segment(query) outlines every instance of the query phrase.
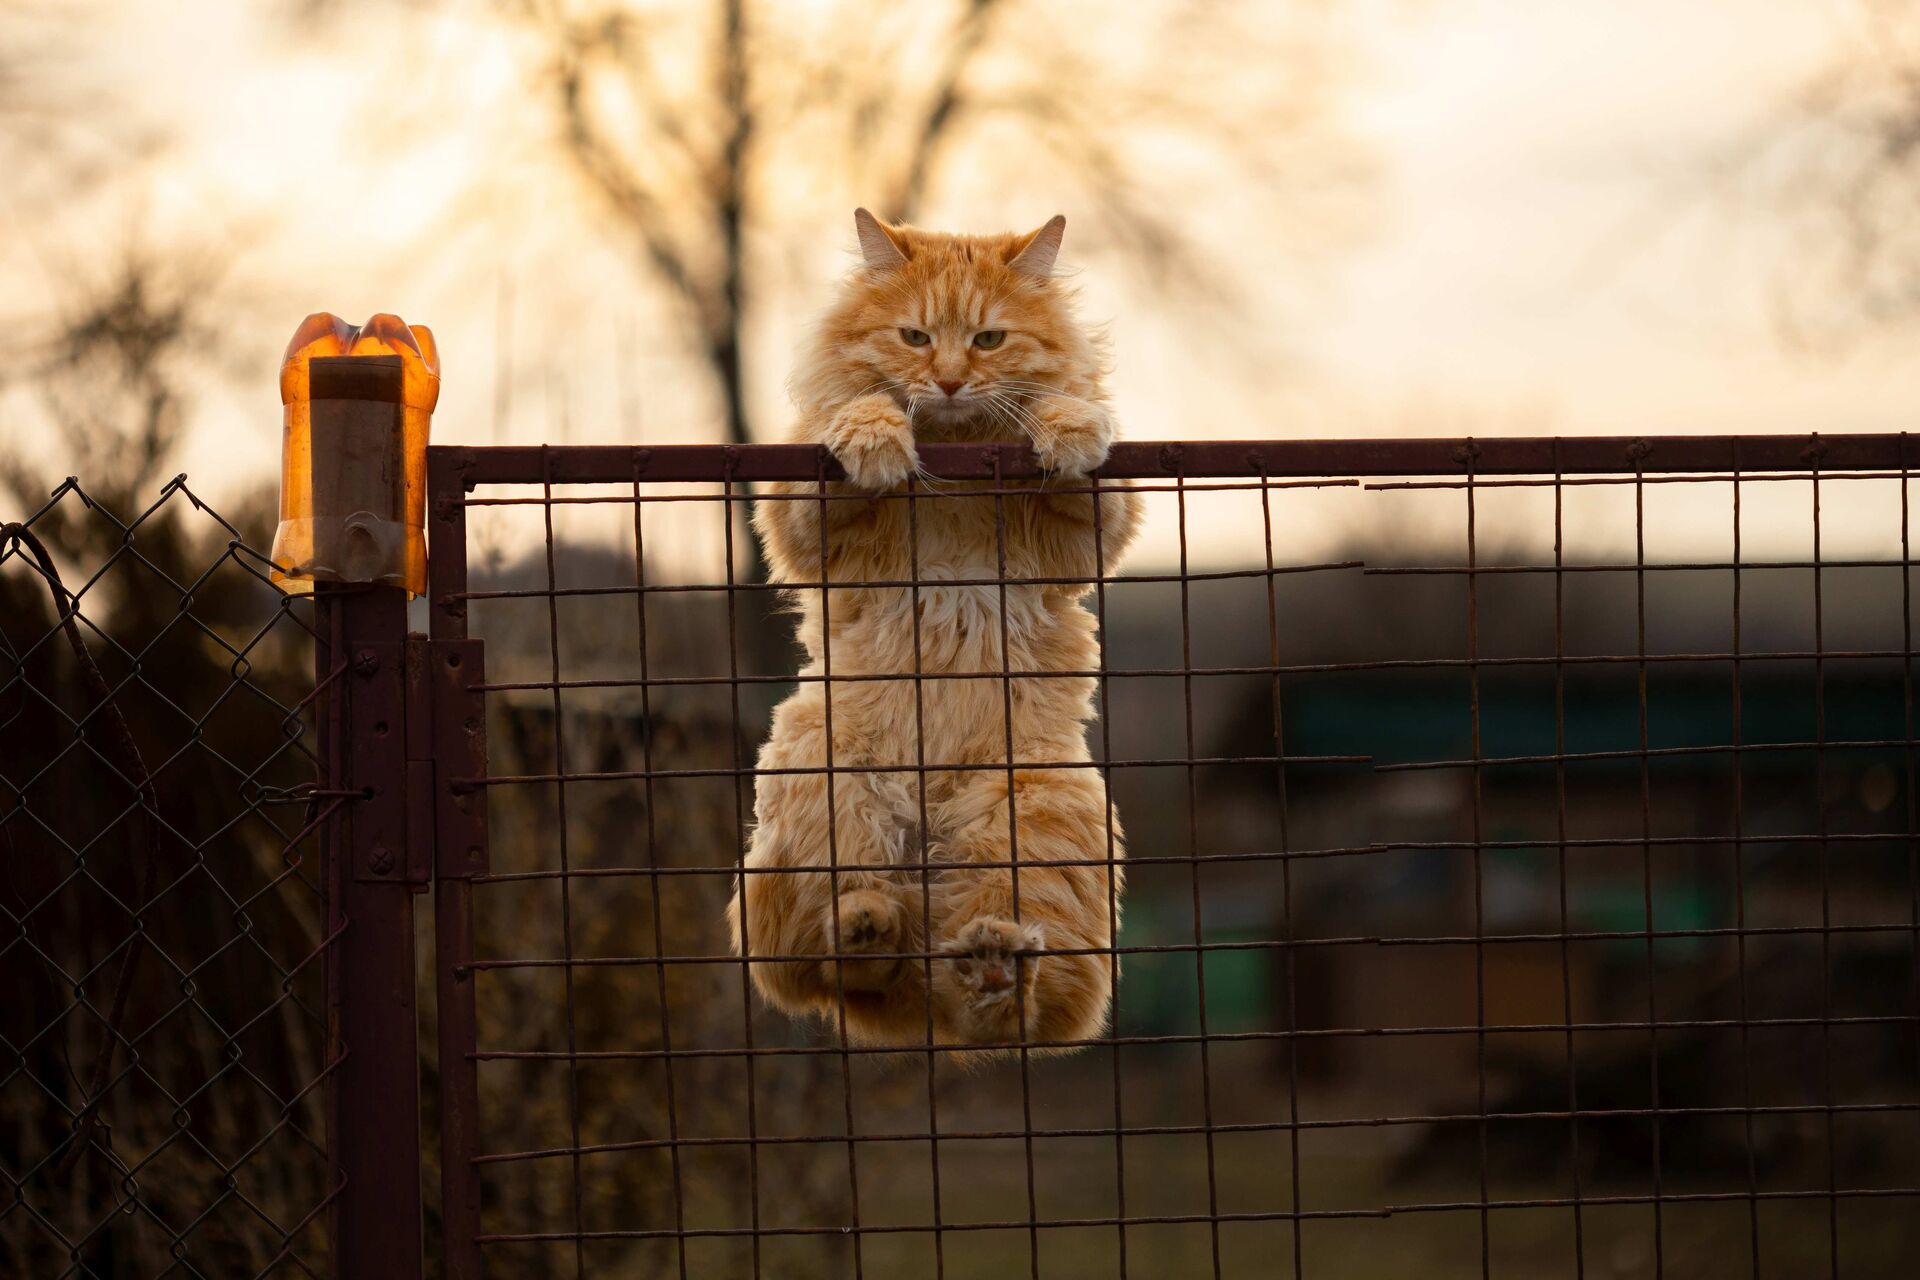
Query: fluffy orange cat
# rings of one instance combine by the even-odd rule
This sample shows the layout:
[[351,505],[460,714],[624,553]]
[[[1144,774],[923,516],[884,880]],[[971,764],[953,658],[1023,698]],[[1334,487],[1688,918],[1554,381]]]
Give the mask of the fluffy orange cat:
[[[1109,1005],[1121,870],[1095,863],[1121,853],[1119,826],[1084,739],[1095,682],[1085,674],[1022,678],[1019,673],[1090,672],[1099,662],[1095,620],[1080,603],[1135,535],[1139,498],[1121,487],[1102,493],[1097,552],[1093,496],[1078,483],[1104,460],[1116,433],[1102,384],[1102,350],[1074,318],[1071,294],[1052,277],[1065,219],[1026,235],[959,236],[883,224],[861,209],[855,217],[863,259],[825,316],[793,381],[798,441],[826,445],[847,473],[822,503],[814,483],[774,483],[754,514],[776,582],[920,582],[908,585],[794,590],[799,636],[809,657],[799,689],[777,708],[760,763],[755,829],[728,917],[737,954],[780,958],[749,966],[761,994],[783,1010],[822,1013],[865,1042],[986,1045],[1083,1039],[1100,1034]],[[1003,498],[961,495],[989,484],[927,483],[911,505],[900,495],[918,467],[917,442],[1027,440],[1051,475]],[[1008,579],[1071,579],[1004,587],[994,585],[1003,558]],[[914,681],[858,677],[926,672],[917,706]],[[944,674],[1005,671],[1014,678],[939,678]],[[931,765],[923,777],[890,769]]]

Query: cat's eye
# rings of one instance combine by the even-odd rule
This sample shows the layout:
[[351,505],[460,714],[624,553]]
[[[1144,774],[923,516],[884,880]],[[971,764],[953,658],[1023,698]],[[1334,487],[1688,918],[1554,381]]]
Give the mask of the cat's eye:
[[919,347],[927,346],[931,341],[930,335],[922,330],[911,328],[901,328],[900,333],[903,340],[910,346]]
[[989,350],[999,347],[1003,342],[1006,335],[1005,331],[999,330],[985,330],[974,334],[973,345],[978,348],[985,350]]

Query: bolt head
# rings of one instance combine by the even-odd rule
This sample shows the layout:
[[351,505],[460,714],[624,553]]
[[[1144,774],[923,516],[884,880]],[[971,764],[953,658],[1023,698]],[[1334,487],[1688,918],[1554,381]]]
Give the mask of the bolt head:
[[354,664],[355,670],[362,675],[370,675],[377,671],[380,665],[378,656],[372,649],[363,649],[357,653]]
[[376,874],[385,874],[391,871],[394,865],[394,858],[392,852],[384,846],[376,846],[369,852],[369,867]]

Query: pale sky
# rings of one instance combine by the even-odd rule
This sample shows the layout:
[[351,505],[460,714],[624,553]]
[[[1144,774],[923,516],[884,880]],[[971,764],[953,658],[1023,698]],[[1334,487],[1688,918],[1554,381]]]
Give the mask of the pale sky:
[[[1074,255],[1073,210],[1063,264],[1077,266],[1090,314],[1113,325],[1122,428],[1133,437],[1900,431],[1920,393],[1920,368],[1892,341],[1835,358],[1789,353],[1766,306],[1780,242],[1758,211],[1718,196],[1701,165],[1792,91],[1844,33],[1851,0],[1363,0],[1353,38],[1359,69],[1348,122],[1380,171],[1379,209],[1356,247],[1328,253],[1312,319],[1291,325],[1259,369],[1215,355],[1187,324]],[[511,36],[467,17],[427,19],[424,65],[393,75],[370,21],[356,30],[354,49],[291,36],[247,0],[200,0],[190,5],[105,4],[75,82],[104,84],[172,136],[165,152],[68,218],[0,251],[0,281],[27,309],[92,237],[210,227],[240,247],[235,292],[255,331],[236,344],[249,375],[206,397],[180,464],[211,495],[270,473],[278,458],[274,359],[307,310],[333,310],[355,320],[382,309],[435,328],[447,368],[435,439],[448,442],[661,442],[718,438],[668,339],[677,317],[646,303],[629,254],[615,246],[526,130],[520,63]],[[762,422],[777,422],[788,352],[851,242],[850,227],[823,236],[768,307],[751,357]],[[502,291],[512,298],[510,414],[495,424]],[[1053,202],[1040,191],[1006,222],[1039,222]],[[1256,282],[1250,346],[1267,346]],[[1234,529],[1201,527],[1198,542],[1226,547]],[[1256,255],[1248,274],[1286,270]]]
[[1766,302],[1774,242],[1735,202],[1719,201],[1697,168],[1700,158],[1727,146],[1797,87],[1836,45],[1851,5],[1820,0],[1460,0],[1431,4],[1420,21],[1386,25],[1377,87],[1365,94],[1361,129],[1385,150],[1394,203],[1391,229],[1352,269],[1319,344],[1326,383],[1383,416],[1369,425],[1415,435],[1435,404],[1458,419],[1440,432],[1599,434],[1901,430],[1910,424],[1920,365],[1891,348],[1828,361],[1784,353]]

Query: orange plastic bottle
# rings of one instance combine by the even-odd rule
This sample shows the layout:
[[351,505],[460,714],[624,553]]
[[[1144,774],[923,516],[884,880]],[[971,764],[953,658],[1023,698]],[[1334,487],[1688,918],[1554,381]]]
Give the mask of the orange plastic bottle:
[[425,464],[432,414],[440,391],[439,356],[430,330],[381,313],[357,328],[328,313],[315,313],[300,324],[287,348],[279,374],[283,413],[283,461],[279,521],[272,550],[273,580],[292,594],[311,594],[315,582],[400,585],[416,596],[426,591],[426,554],[424,528]]

